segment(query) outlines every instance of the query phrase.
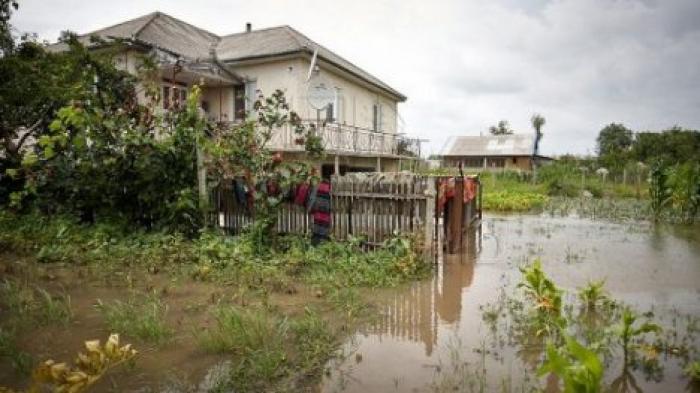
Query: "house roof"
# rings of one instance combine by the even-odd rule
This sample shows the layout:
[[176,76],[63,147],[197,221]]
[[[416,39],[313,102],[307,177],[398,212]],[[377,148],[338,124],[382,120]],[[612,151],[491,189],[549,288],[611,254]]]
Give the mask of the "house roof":
[[460,136],[450,137],[443,148],[440,156],[452,156],[461,157],[476,156],[480,157],[487,156],[531,156],[534,151],[534,146],[535,136],[527,134],[513,134],[509,135],[469,136]]
[[[210,52],[213,48],[219,61],[232,62],[254,59],[263,59],[288,54],[309,54],[318,48],[318,57],[363,80],[402,101],[407,100],[405,96],[366,71],[328,49],[316,43],[290,26],[281,26],[233,34],[221,37],[163,13],[157,11],[152,13],[86,34],[79,36],[79,40],[85,45],[89,45],[91,36],[96,35],[106,40],[118,38],[157,47],[191,59],[204,59],[210,57]],[[60,51],[68,49],[66,44],[59,43],[49,46],[50,50]]]
[[[191,59],[201,59],[210,57],[209,50],[217,44],[220,38],[214,34],[177,19],[161,12],[154,12],[149,14],[108,27],[79,36],[79,40],[86,45],[90,45],[90,37],[94,35],[106,40],[119,39],[131,40],[150,45],[172,52]],[[67,49],[66,45],[60,43],[50,46],[54,50],[63,50]]]
[[305,53],[312,54],[317,48],[318,57],[370,83],[402,101],[406,101],[406,96],[391,87],[368,72],[323,46],[317,43],[293,28],[287,25],[233,34],[222,37],[217,49],[217,55],[221,61],[238,61],[250,59],[263,58],[295,53]]

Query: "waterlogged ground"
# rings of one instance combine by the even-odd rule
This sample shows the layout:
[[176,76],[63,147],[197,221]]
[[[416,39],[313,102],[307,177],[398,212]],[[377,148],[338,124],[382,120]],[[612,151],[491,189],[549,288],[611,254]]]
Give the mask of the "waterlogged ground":
[[[445,255],[436,275],[432,279],[382,293],[378,298],[380,315],[373,323],[356,333],[344,346],[344,357],[329,364],[330,372],[324,379],[320,389],[325,392],[448,391],[505,391],[520,391],[523,386],[548,386],[547,391],[557,391],[555,379],[535,376],[541,354],[540,350],[521,343],[512,333],[511,324],[504,311],[495,319],[483,318],[484,311],[495,309],[514,293],[521,276],[518,267],[538,257],[542,260],[543,270],[561,287],[569,293],[564,301],[573,301],[573,294],[590,280],[605,279],[607,288],[613,298],[633,306],[640,314],[645,312],[665,328],[664,339],[676,342],[685,342],[692,356],[698,357],[697,331],[700,318],[700,227],[655,226],[648,223],[621,224],[577,218],[556,218],[532,215],[512,216],[486,215],[481,235],[473,234],[467,251],[458,255]],[[660,353],[652,366],[623,369],[620,350],[611,345],[612,357],[606,362],[605,383],[616,391],[639,391],[650,392],[697,391],[683,375],[679,357]]]

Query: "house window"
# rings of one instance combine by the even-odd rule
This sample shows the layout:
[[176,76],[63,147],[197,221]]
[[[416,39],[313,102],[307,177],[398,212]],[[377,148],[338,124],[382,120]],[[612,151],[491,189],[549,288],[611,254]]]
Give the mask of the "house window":
[[187,99],[187,93],[186,89],[182,88],[178,91],[180,91],[180,99],[183,104],[185,104]]
[[249,81],[245,83],[245,98],[246,96],[245,104],[245,108],[246,112],[251,113],[254,109],[254,105],[257,99],[257,81]]
[[499,168],[503,168],[505,165],[505,159],[503,158],[490,158],[488,161],[491,167]]
[[246,102],[245,89],[245,85],[238,85],[233,87],[234,100],[233,104],[234,118],[236,120],[241,120],[241,121],[245,119],[246,107],[245,100]]
[[381,104],[374,104],[373,107],[373,112],[372,119],[373,117],[372,126],[372,130],[376,132],[380,132],[382,129],[382,108]]
[[330,123],[335,121],[336,119],[334,115],[335,113],[335,106],[332,102],[326,106],[325,113],[326,111],[325,118],[325,122]]
[[170,108],[170,87],[168,86],[163,86],[163,95],[162,99],[163,105],[163,109],[167,109],[166,110]]
[[342,90],[339,88],[335,88],[335,92],[334,101],[331,107],[332,118],[334,122],[340,123],[345,121],[344,114],[344,102],[342,94]]

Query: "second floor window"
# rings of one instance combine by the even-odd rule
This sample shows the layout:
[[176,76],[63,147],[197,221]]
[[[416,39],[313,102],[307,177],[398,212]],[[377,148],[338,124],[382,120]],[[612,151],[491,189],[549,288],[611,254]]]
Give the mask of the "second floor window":
[[376,132],[378,132],[382,131],[382,105],[380,104],[374,104],[373,106],[372,119],[372,130]]

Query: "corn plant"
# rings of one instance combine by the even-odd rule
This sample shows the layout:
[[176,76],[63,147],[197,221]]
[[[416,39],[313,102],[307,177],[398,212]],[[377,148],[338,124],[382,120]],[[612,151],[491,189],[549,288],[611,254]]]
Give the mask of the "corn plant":
[[543,332],[548,334],[553,332],[552,328],[561,328],[565,322],[561,315],[562,307],[562,291],[556,286],[552,280],[547,277],[541,267],[541,262],[538,258],[530,266],[519,268],[524,277],[517,287],[522,289],[527,297],[534,302],[534,307],[537,312],[537,317],[536,321],[539,327],[536,333],[539,337]]
[[661,216],[664,207],[668,204],[669,198],[669,194],[667,186],[667,178],[665,168],[660,163],[656,163],[650,168],[649,189],[650,207],[656,221],[658,221]]
[[583,288],[578,291],[578,297],[582,304],[588,311],[592,311],[596,309],[596,307],[602,305],[610,300],[608,295],[604,288],[605,280],[601,280],[599,281],[591,281]]
[[623,349],[624,361],[625,368],[628,364],[629,355],[637,348],[633,344],[633,340],[647,333],[660,333],[662,328],[658,325],[650,322],[645,322],[636,328],[634,325],[638,318],[636,314],[629,308],[625,308],[622,313],[622,318],[621,323],[617,326],[615,330]]
[[587,348],[571,337],[564,335],[565,345],[559,348],[550,343],[547,347],[546,355],[546,359],[538,371],[539,377],[548,373],[553,373],[559,377],[563,382],[564,386],[564,393],[595,393],[601,391],[601,383],[604,371],[602,363],[595,352]]
[[689,378],[691,382],[696,384],[700,384],[700,361],[695,361],[689,364],[688,365],[684,370],[684,374]]

